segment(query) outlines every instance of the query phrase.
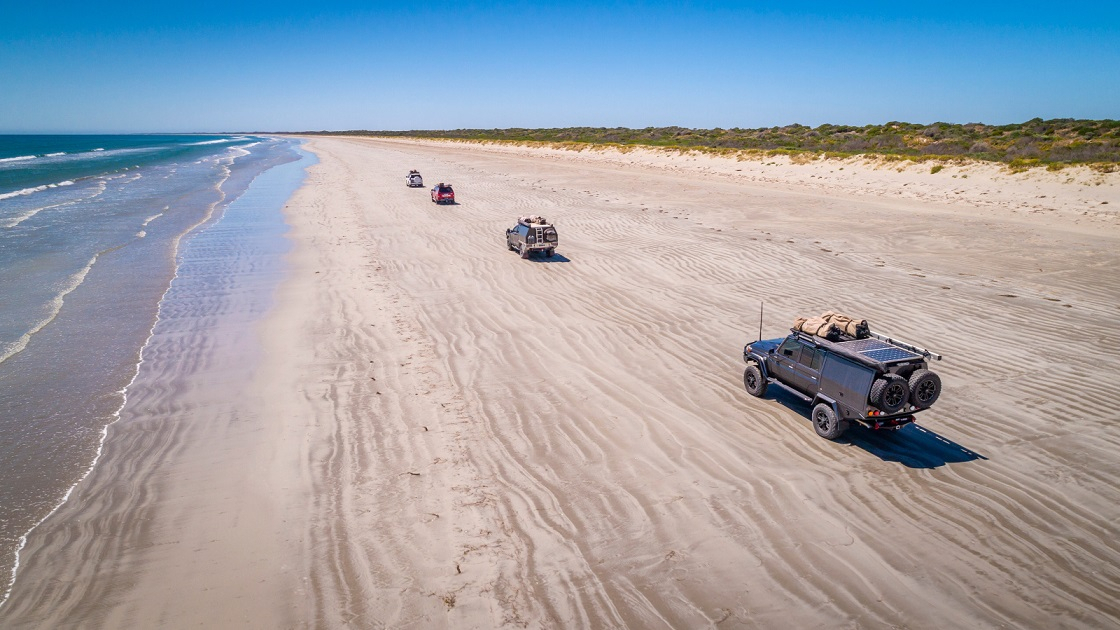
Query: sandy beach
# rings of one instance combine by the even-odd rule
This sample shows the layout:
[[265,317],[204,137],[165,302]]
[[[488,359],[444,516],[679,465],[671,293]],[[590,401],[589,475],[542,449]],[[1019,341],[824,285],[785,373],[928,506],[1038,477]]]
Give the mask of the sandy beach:
[[[304,147],[320,159],[285,208],[292,248],[275,302],[262,319],[229,309],[194,312],[156,342],[155,371],[141,371],[97,466],[63,506],[29,536],[10,598],[0,609],[0,628],[499,628],[1103,628],[1120,626],[1120,411],[1120,176],[1077,168],[1010,173],[996,166],[883,163],[856,158],[796,164],[785,158],[749,159],[646,149],[587,151],[449,142],[314,137]],[[796,317],[835,309],[868,319],[874,327],[941,352],[942,399],[914,425],[893,433],[854,429],[835,443],[814,434],[806,407],[778,391],[758,400],[744,392],[742,346],[757,338],[762,301],[764,337],[782,337]],[[523,260],[505,248],[504,233],[523,214],[541,214],[556,223],[561,244],[551,260]],[[458,204],[440,207],[402,181],[411,168],[455,186]]]

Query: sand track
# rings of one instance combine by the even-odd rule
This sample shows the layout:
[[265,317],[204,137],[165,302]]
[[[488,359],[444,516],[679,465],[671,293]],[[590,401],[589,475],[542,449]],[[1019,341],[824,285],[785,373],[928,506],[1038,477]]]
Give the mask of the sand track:
[[[1118,393],[1115,384],[1087,378],[1094,369],[1117,374],[1115,324],[1102,319],[1117,291],[1115,280],[1077,266],[1078,257],[1116,262],[1104,237],[1068,256],[1068,240],[1086,240],[1007,218],[983,231],[934,206],[904,217],[908,230],[891,229],[905,209],[692,179],[682,175],[495,154],[472,148],[351,140],[312,143],[324,160],[363,168],[333,182],[340,189],[365,186],[366,249],[400,293],[414,344],[423,339],[440,397],[461,402],[453,456],[424,452],[465,471],[467,486],[450,485],[450,493],[472,493],[439,517],[484,524],[485,530],[425,531],[431,543],[445,542],[462,573],[428,576],[455,594],[454,606],[409,618],[393,609],[424,609],[421,580],[368,613],[385,625],[440,622],[485,626],[502,622],[580,627],[731,624],[815,626],[846,624],[928,627],[1047,623],[1092,626],[1116,619],[1116,547],[1109,532],[1118,513],[1108,498],[1116,431],[1106,403]],[[820,441],[791,399],[753,401],[742,392],[740,348],[750,335],[759,298],[770,302],[767,329],[776,335],[790,315],[835,306],[870,317],[887,329],[935,345],[951,358],[941,368],[949,393],[920,427],[889,436],[858,431],[843,445]],[[502,231],[514,216],[531,211],[557,220],[563,238],[557,261],[521,261],[502,247]],[[1051,361],[1042,369],[1023,330],[1064,330],[1076,322],[1096,343],[1087,362]],[[429,179],[456,182],[460,204],[439,208],[393,179],[405,167],[419,168]],[[831,214],[861,215],[867,229],[856,232]],[[369,522],[361,537],[375,540],[391,522]],[[963,236],[971,239],[967,256],[953,254]],[[1044,278],[1028,272],[1037,263],[1051,268]],[[377,456],[400,460],[401,449]],[[420,410],[399,410],[402,422]]]
[[[262,502],[292,520],[280,528],[269,518],[233,525],[235,536],[255,549],[284,549],[288,568],[252,602],[231,602],[188,619],[221,623],[259,607],[283,625],[323,627],[1044,627],[1099,628],[1120,624],[1120,492],[1116,490],[1120,358],[1117,228],[1064,231],[1047,217],[936,205],[937,190],[918,200],[884,200],[889,191],[849,194],[866,173],[853,172],[851,187],[816,186],[803,195],[793,186],[698,175],[685,156],[665,165],[569,155],[421,142],[315,138],[308,145],[322,160],[288,205],[297,249],[276,310],[262,329],[267,355],[248,390],[249,420],[273,455],[212,465],[233,471],[270,461]],[[890,435],[857,429],[835,444],[814,435],[805,408],[777,390],[759,401],[743,391],[741,346],[755,337],[762,298],[767,336],[779,336],[795,316],[835,308],[867,317],[874,326],[941,350],[945,394],[918,425]],[[166,572],[148,553],[110,569],[134,576],[106,606],[132,610],[128,620],[181,619],[171,613],[204,600],[142,585]],[[562,237],[555,259],[525,261],[504,249],[503,230],[527,212],[554,219]],[[459,204],[439,207],[400,181],[410,168],[455,185]],[[175,512],[165,506],[180,487],[171,480],[132,499],[137,508],[151,505],[152,526],[174,527]],[[22,611],[50,605],[62,620],[93,604],[73,592],[21,600]],[[275,559],[240,569],[248,579],[276,569]],[[124,522],[121,534],[147,540],[146,525]],[[190,393],[155,392],[156,400],[177,401]]]

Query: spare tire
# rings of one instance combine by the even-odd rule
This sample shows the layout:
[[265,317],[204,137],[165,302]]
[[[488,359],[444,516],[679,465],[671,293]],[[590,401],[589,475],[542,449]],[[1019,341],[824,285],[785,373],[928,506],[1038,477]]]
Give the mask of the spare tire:
[[885,413],[892,414],[901,410],[907,402],[910,394],[907,381],[898,375],[887,374],[882,378],[876,379],[872,385],[869,398],[871,403]]
[[909,400],[916,408],[927,408],[933,405],[938,398],[941,390],[941,382],[938,375],[926,369],[919,369],[912,373],[908,382],[910,393]]

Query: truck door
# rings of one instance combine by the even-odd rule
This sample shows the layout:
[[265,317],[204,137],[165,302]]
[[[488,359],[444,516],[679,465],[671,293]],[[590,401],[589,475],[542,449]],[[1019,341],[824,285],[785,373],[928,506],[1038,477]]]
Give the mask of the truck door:
[[816,349],[808,346],[795,337],[788,337],[781,344],[775,353],[773,362],[778,380],[804,393],[816,394],[816,379],[810,379],[806,372],[806,368],[801,363],[803,352],[817,353]]
[[813,346],[807,344],[803,347],[797,363],[792,368],[797,381],[795,386],[806,394],[813,396],[819,391],[820,379],[820,371],[823,359],[822,351]]

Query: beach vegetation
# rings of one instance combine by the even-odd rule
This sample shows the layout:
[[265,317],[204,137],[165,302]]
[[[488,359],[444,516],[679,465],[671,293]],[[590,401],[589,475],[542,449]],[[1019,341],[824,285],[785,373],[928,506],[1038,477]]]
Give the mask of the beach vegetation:
[[931,174],[935,174],[939,172],[944,168],[942,164],[938,164],[931,167],[930,172]]
[[1012,173],[1018,173],[1023,172],[1042,163],[1038,158],[1017,158],[1010,161],[1007,165],[1008,170]]
[[734,128],[694,129],[675,126],[634,129],[619,127],[602,127],[478,129],[386,131],[308,132],[312,134],[426,138],[432,139],[529,144],[579,151],[595,147],[612,147],[622,151],[638,147],[662,148],[682,153],[692,151],[719,155],[784,156],[790,160],[809,161],[822,157],[843,159],[859,155],[921,163],[928,160],[951,163],[955,160],[977,160],[1002,163],[1014,172],[1035,167],[1060,168],[1072,165],[1093,165],[1096,170],[1120,166],[1120,120],[1034,119],[1022,123],[1003,125],[936,123],[927,125],[894,121],[879,125],[854,126],[825,123],[816,127],[797,124],[753,129]]

